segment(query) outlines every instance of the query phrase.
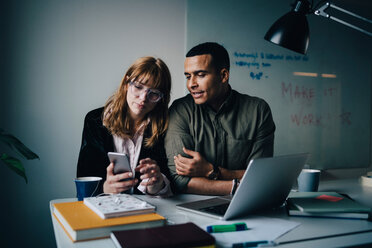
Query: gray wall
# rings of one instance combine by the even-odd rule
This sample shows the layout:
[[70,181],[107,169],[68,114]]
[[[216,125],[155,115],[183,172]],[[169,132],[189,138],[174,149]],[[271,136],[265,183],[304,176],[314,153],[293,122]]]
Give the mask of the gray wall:
[[162,58],[170,68],[173,80],[172,99],[183,96],[186,92],[183,69],[185,42],[185,23],[186,1],[162,0],[153,1],[135,0],[130,1],[74,0],[63,1],[39,0],[35,1],[17,0],[1,4],[1,34],[0,38],[1,50],[0,126],[20,139],[40,156],[40,160],[24,162],[29,181],[27,185],[23,179],[1,164],[0,169],[1,178],[0,182],[4,197],[1,201],[2,229],[0,236],[1,247],[54,247],[55,243],[49,208],[49,200],[76,196],[74,182],[84,116],[89,110],[103,105],[105,101],[116,89],[129,65],[138,57],[149,55]]
[[[371,118],[365,118],[371,114],[372,66],[372,37],[328,19],[314,15],[308,15],[310,34],[309,48],[306,57],[266,41],[263,38],[270,26],[280,17],[289,11],[292,0],[279,1],[265,0],[247,0],[219,1],[215,4],[216,0],[187,0],[187,48],[191,48],[196,43],[209,39],[222,43],[230,54],[230,84],[238,91],[265,99],[271,107],[274,121],[276,125],[274,155],[307,152],[311,154],[307,162],[312,168],[326,169],[370,167]],[[362,15],[364,8],[355,3],[350,6],[338,0],[336,4]],[[319,75],[315,77],[294,76],[294,72],[313,72]],[[369,6],[370,11],[363,16],[372,19],[372,2]],[[324,73],[334,74],[336,78],[325,78],[320,76]],[[343,19],[356,25],[356,20]],[[344,18],[338,13],[333,13],[337,18]],[[329,8],[326,13],[332,13]],[[210,10],[206,14],[205,9]]]

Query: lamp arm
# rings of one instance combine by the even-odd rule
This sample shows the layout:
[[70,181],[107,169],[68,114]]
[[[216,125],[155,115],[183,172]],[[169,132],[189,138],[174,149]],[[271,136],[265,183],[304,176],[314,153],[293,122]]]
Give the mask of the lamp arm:
[[322,16],[328,18],[352,28],[364,33],[370,36],[372,36],[372,32],[369,32],[363,29],[349,23],[330,15],[325,12],[327,10],[326,9],[330,8],[330,7],[345,13],[362,20],[368,22],[372,24],[372,20],[367,19],[367,18],[360,16],[352,12],[346,10],[335,5],[331,3],[328,2],[316,10],[314,12],[315,15]]

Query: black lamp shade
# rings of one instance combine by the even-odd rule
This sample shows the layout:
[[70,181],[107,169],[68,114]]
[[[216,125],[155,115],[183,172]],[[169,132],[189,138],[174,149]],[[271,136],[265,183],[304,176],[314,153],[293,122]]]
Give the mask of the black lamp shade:
[[266,34],[264,39],[280,46],[284,47],[288,49],[302,54],[306,54],[309,42],[309,28],[307,19],[305,13],[292,11],[283,16],[273,24]]

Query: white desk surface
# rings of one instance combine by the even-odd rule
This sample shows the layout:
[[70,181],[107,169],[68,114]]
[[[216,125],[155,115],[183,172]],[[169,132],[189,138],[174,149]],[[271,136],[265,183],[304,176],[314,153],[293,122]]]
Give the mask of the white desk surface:
[[[280,244],[276,247],[286,248],[293,247],[343,247],[368,244],[372,244],[372,222],[365,220],[354,220],[342,219],[320,218],[292,217],[288,216],[283,208],[282,210],[266,214],[263,216],[279,218],[293,221],[300,222],[300,226],[286,234],[276,240]],[[168,216],[174,214],[185,214],[188,220],[199,225],[206,225],[216,220],[204,216],[176,209],[175,205],[180,203],[189,201],[209,198],[210,196],[184,194],[175,196],[171,198],[163,199],[146,196],[138,196],[156,206],[157,206],[157,213],[164,216]],[[319,191],[334,191],[347,194],[355,200],[367,206],[372,207],[372,187],[362,186],[357,179],[350,179],[346,180],[339,180],[320,182]],[[90,241],[72,243],[52,214],[52,219],[57,246],[58,247],[115,247],[110,238]],[[50,202],[50,210],[53,211],[52,204],[58,202],[73,201],[77,198],[56,199]]]

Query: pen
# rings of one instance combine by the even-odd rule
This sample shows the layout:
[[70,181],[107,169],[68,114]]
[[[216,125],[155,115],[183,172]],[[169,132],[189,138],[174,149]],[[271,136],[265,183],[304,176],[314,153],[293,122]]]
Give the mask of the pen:
[[276,243],[272,241],[262,240],[260,241],[255,241],[240,243],[233,244],[232,248],[241,248],[258,247],[268,247],[275,246],[276,244]]
[[241,231],[246,230],[248,229],[245,223],[243,222],[239,222],[241,223],[237,223],[226,225],[213,225],[207,226],[207,232],[209,233],[226,232]]

